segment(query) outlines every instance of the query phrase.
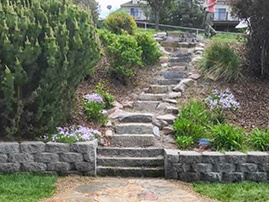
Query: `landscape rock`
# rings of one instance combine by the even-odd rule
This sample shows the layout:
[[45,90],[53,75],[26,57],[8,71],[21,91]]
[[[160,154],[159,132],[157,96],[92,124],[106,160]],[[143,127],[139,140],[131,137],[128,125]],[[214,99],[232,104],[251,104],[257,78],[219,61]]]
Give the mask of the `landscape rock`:
[[162,132],[166,135],[174,133],[173,132],[173,128],[169,126],[165,126],[167,127],[163,127]]
[[184,84],[188,87],[190,87],[195,84],[195,81],[194,80],[190,78],[188,78],[181,80],[180,84],[181,83]]
[[170,99],[174,99],[179,98],[183,95],[182,94],[181,92],[172,92],[168,94],[168,98]]
[[158,137],[160,137],[160,131],[159,127],[155,126],[153,128],[153,134]]
[[179,83],[178,85],[173,88],[173,91],[178,92],[183,92],[189,87],[183,83]]
[[165,115],[161,115],[157,117],[157,119],[165,121],[169,124],[173,124],[174,121],[177,117],[171,114],[167,114]]

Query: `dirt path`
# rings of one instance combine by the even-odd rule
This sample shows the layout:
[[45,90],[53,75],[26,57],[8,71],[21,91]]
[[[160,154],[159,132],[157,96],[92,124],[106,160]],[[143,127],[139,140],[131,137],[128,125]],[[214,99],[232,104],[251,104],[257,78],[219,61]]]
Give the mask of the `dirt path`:
[[190,184],[184,183],[178,181],[161,179],[147,179],[115,178],[98,178],[75,176],[68,176],[70,177],[59,178],[57,185],[57,192],[55,196],[49,199],[43,200],[43,202],[78,201],[97,202],[144,202],[148,201],[161,202],[201,202],[214,201],[208,198],[200,196],[192,190]]

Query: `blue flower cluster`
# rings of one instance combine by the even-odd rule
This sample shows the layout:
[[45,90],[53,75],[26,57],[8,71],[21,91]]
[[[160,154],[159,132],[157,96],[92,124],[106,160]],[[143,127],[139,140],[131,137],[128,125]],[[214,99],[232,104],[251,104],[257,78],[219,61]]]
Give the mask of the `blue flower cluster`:
[[100,94],[94,93],[92,94],[88,94],[83,96],[83,97],[87,103],[93,102],[96,103],[104,103],[102,96],[98,95]]
[[205,103],[209,106],[211,110],[215,109],[224,110],[235,110],[240,108],[240,105],[236,100],[234,96],[229,89],[225,89],[224,91],[220,91],[216,89],[214,89],[209,97],[205,99]]
[[[90,141],[92,140],[101,138],[101,133],[97,130],[91,129],[87,127],[81,126],[80,125],[78,126],[72,125],[74,126],[66,127],[56,127],[57,133],[52,135],[51,137],[51,141],[56,142],[60,140],[64,137],[65,138],[75,139],[77,141]],[[48,140],[48,136],[47,137],[46,135],[45,140]]]

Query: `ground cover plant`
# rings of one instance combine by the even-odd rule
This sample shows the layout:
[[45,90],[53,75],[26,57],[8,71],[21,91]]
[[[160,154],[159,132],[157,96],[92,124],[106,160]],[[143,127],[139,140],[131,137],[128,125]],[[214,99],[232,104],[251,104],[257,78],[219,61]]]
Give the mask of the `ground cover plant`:
[[25,174],[3,174],[5,175],[0,175],[0,182],[1,180],[0,187],[0,201],[5,202],[9,202],[16,201],[24,202],[37,201],[43,198],[47,198],[52,196],[53,195],[57,178],[56,176],[45,175]]
[[202,101],[192,101],[181,108],[178,118],[175,120],[173,128],[174,128],[175,141],[180,148],[185,149],[202,146],[198,143],[200,139],[207,139],[209,143],[205,146],[213,150],[222,151],[243,151],[252,150],[269,151],[269,135],[268,130],[256,128],[248,132],[243,128],[229,123],[228,118],[232,114],[236,117],[236,111],[240,109],[240,105],[236,100],[234,96],[229,89],[221,90],[214,89],[208,97]]
[[230,202],[234,201],[243,202],[253,201],[262,202],[268,201],[269,195],[269,183],[265,183],[245,182],[241,182],[239,183],[220,184],[218,183],[195,183],[194,182],[193,187],[195,191],[201,194],[222,202]]

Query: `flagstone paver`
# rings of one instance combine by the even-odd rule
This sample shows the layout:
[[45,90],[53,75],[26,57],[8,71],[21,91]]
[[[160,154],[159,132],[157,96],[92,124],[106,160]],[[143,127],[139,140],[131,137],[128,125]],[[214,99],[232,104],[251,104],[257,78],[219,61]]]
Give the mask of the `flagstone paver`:
[[[84,177],[83,179],[80,177],[72,177],[68,177],[65,179],[60,179],[62,185],[65,181],[69,183],[74,183],[74,185],[68,185],[72,188],[66,188],[61,190],[57,195],[50,199],[43,200],[48,202],[81,202],[85,201],[90,202],[136,202],[144,202],[148,201],[155,202],[207,202],[214,201],[206,197],[202,197],[193,191],[191,189],[190,185],[180,182],[171,180],[157,179],[143,179],[109,178],[94,178]],[[76,183],[79,179],[81,183]]]

